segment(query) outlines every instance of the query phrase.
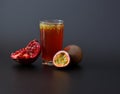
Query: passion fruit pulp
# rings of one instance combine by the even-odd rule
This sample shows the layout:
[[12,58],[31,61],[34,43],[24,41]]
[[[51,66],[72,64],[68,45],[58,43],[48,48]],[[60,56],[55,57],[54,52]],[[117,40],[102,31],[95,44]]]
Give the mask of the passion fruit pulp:
[[75,45],[69,45],[65,47],[64,50],[69,53],[70,57],[71,57],[71,61],[73,64],[77,64],[80,63],[83,57],[83,53],[81,48],[79,46]]
[[31,41],[27,44],[27,46],[16,51],[12,53],[11,54],[11,58],[19,63],[24,64],[30,64],[34,62],[39,56],[41,51],[39,42],[35,39]]
[[62,50],[60,51],[59,51],[54,55],[53,60],[53,65],[57,67],[61,67],[59,68],[64,67],[65,67],[69,65],[70,61],[70,57],[68,53],[66,51]]

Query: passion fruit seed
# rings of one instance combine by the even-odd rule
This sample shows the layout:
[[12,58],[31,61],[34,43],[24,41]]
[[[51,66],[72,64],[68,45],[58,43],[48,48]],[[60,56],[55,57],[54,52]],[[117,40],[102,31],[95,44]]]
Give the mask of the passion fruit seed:
[[70,59],[69,54],[65,51],[58,51],[53,58],[53,64],[57,67],[64,67],[68,65],[70,61]]
[[57,59],[55,61],[56,64],[65,65],[67,62],[66,55],[63,53],[57,55]]

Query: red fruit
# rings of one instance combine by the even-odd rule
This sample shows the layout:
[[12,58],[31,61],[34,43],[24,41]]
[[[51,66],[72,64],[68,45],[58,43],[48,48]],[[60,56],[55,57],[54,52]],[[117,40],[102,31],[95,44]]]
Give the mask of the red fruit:
[[39,42],[35,39],[31,41],[30,41],[26,47],[18,50],[12,53],[11,54],[11,58],[19,63],[24,64],[28,64],[32,63],[37,59],[40,54],[41,51]]
[[60,68],[68,66],[70,62],[70,57],[68,53],[66,51],[62,50],[60,51],[59,51],[54,55],[53,60],[53,65]]
[[82,49],[78,46],[76,45],[69,45],[64,48],[64,50],[68,52],[71,58],[71,60],[72,64],[76,64],[80,63],[83,57]]

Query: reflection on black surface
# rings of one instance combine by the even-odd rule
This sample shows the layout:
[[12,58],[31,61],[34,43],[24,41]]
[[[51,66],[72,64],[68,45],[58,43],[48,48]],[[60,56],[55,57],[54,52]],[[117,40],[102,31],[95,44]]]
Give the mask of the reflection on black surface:
[[57,70],[68,71],[73,71],[82,70],[82,66],[81,66],[77,64],[76,65],[72,65],[64,68],[60,68]]
[[32,64],[27,65],[21,64],[17,64],[13,66],[13,68],[19,71],[22,70],[20,71],[28,70],[32,70],[36,69],[36,66]]
[[71,82],[71,77],[68,72],[66,72],[57,70],[53,72],[53,80],[52,78],[53,82],[51,85],[51,88],[53,92],[51,93],[58,94],[64,94],[62,93],[67,94],[68,94],[70,90]]
[[53,66],[49,67],[51,66],[43,66],[42,69],[44,71],[48,71],[53,70],[51,71],[56,70],[67,72],[74,71],[78,71],[82,70],[83,67],[78,64],[75,65],[71,66],[70,66],[63,68],[57,68]]
[[42,93],[47,93],[49,92],[51,94],[69,94],[70,90],[72,87],[72,79],[73,79],[71,75],[72,71],[73,72],[81,71],[82,67],[80,66],[69,67],[62,69],[58,69],[54,67],[52,67],[44,66],[42,70],[45,78],[44,79],[44,80],[47,79],[45,83],[44,81],[44,85],[48,88]]
[[68,94],[69,90],[71,85],[70,86],[71,82],[71,77],[69,72],[64,70],[59,70],[54,67],[44,66],[43,65],[42,72],[44,76],[43,75],[44,79],[43,81],[44,81],[43,85],[44,84],[46,88],[43,88],[44,92],[42,93],[46,94],[48,93],[51,94]]
[[73,84],[73,83],[72,79],[73,80],[75,75],[73,76],[72,74],[79,72],[82,70],[81,66],[71,67],[63,69],[58,69],[54,67],[44,66],[40,65],[42,66],[32,64],[30,65],[25,65],[17,64],[13,66],[14,73],[13,76],[13,80],[14,80],[12,85],[15,89],[14,90],[17,94],[19,90],[19,94],[20,93],[26,92],[24,93],[29,94],[32,92],[34,93],[35,92],[40,92],[42,94],[69,94]]

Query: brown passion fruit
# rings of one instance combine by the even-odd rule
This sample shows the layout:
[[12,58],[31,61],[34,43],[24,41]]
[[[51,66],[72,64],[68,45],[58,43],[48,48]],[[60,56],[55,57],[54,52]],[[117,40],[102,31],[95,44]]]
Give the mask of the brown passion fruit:
[[70,57],[68,53],[69,52],[67,52],[63,50],[62,50],[60,51],[59,51],[54,55],[53,60],[53,64],[55,67],[59,67],[60,68],[68,66],[70,62]]
[[82,50],[79,46],[75,45],[69,45],[65,47],[64,50],[59,51],[54,55],[53,60],[53,64],[55,67],[62,68],[64,67],[76,65],[81,62],[83,55]]
[[78,46],[76,45],[69,45],[65,47],[64,50],[69,53],[71,60],[72,64],[76,64],[80,63],[83,57],[82,49]]

